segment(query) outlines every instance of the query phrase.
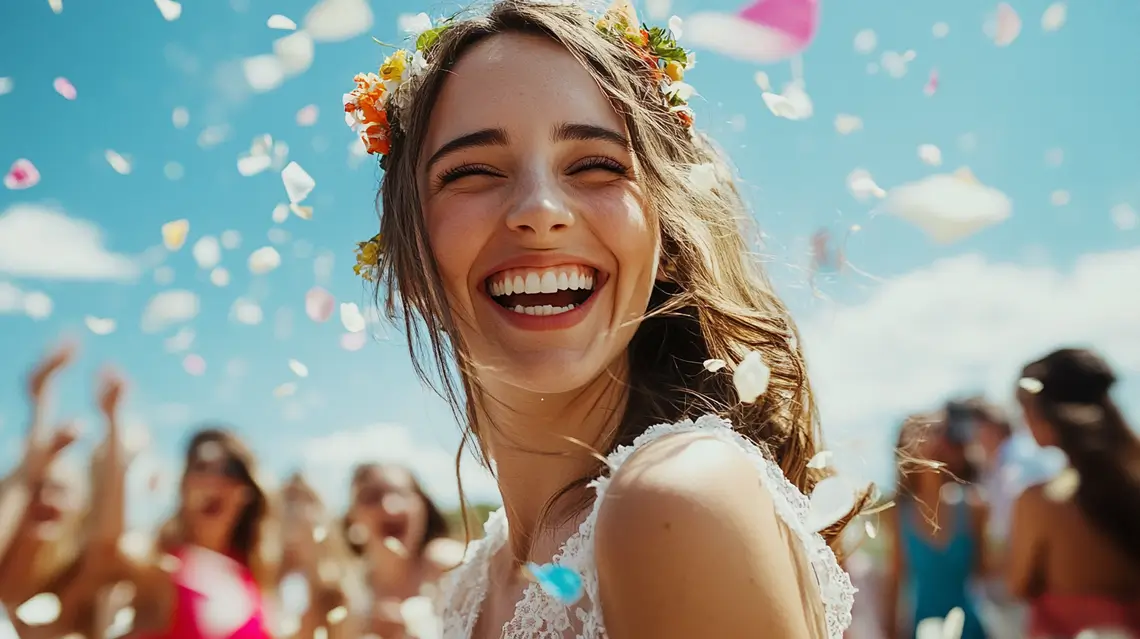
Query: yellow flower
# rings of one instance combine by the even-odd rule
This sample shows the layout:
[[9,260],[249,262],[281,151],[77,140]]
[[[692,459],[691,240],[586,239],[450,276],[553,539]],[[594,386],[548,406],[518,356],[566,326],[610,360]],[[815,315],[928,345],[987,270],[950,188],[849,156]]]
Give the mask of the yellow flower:
[[684,70],[683,65],[675,61],[670,61],[665,67],[664,72],[669,78],[675,82],[679,82],[683,80],[684,74]]
[[399,80],[402,78],[407,66],[408,57],[406,51],[401,49],[386,58],[384,63],[380,69],[381,78],[386,81]]
[[367,241],[358,243],[356,250],[356,263],[353,267],[353,272],[367,281],[374,281],[376,276],[380,254],[380,236],[378,235]]

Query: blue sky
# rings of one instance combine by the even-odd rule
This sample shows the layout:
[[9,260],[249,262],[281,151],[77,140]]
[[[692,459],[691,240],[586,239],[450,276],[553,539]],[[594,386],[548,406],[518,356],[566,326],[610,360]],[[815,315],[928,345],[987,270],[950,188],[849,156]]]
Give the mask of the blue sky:
[[[141,259],[140,275],[130,281],[79,281],[42,271],[36,277],[0,270],[0,282],[49,295],[53,314],[41,321],[0,307],[0,455],[12,460],[26,414],[20,377],[48,343],[67,333],[82,341],[83,357],[60,386],[60,414],[88,415],[92,374],[102,362],[115,362],[132,380],[131,415],[150,429],[152,468],[169,467],[193,424],[212,419],[236,426],[277,474],[305,463],[336,489],[346,463],[368,455],[413,455],[433,487],[445,492],[458,429],[445,406],[419,386],[398,333],[351,353],[339,348],[340,322],[313,323],[304,314],[304,292],[318,282],[313,256],[335,254],[332,275],[319,281],[342,302],[366,303],[368,294],[351,272],[353,244],[374,234],[377,170],[370,160],[352,167],[339,101],[355,72],[375,69],[384,53],[368,36],[395,41],[399,13],[445,13],[452,4],[371,2],[376,21],[366,34],[341,42],[317,42],[312,66],[269,92],[253,92],[243,80],[241,59],[269,52],[284,32],[266,28],[267,17],[280,12],[300,24],[314,0],[187,2],[179,19],[168,23],[151,3],[67,1],[57,16],[44,1],[8,3],[0,10],[0,77],[12,78],[12,92],[0,96],[0,165],[29,158],[43,176],[30,190],[0,190],[0,215],[24,205],[57,210],[101,228],[104,251]],[[1045,0],[1012,0],[1025,25],[1013,45],[999,49],[982,31],[993,1],[913,2],[823,2],[820,32],[802,62],[815,115],[800,122],[777,118],[765,108],[753,74],[766,71],[776,91],[792,77],[788,63],[758,66],[704,51],[687,79],[698,88],[698,124],[722,141],[739,168],[772,257],[771,274],[800,320],[828,431],[836,441],[862,440],[874,476],[884,476],[891,429],[902,414],[956,392],[986,390],[1005,400],[1017,365],[1065,340],[1103,348],[1126,378],[1120,397],[1137,397],[1140,344],[1130,321],[1140,310],[1129,298],[1140,273],[1140,230],[1119,229],[1108,211],[1124,203],[1140,210],[1140,83],[1134,82],[1140,4],[1125,0],[1074,4],[1062,29],[1047,34],[1040,25]],[[948,247],[934,244],[912,226],[852,197],[844,182],[854,168],[868,169],[884,189],[963,166],[1013,200],[1012,218]],[[315,178],[312,220],[271,221],[271,210],[286,199],[278,169],[243,178],[235,163],[254,137],[266,133],[289,144],[289,156]],[[139,331],[146,301],[163,289],[186,289],[201,297],[191,352],[206,359],[207,374],[191,377],[162,343],[176,328],[152,335]],[[820,227],[841,234],[852,223],[863,227],[847,244],[848,258],[863,272],[828,275],[815,296],[806,287],[807,238]],[[231,283],[217,288],[190,255],[195,240],[229,230],[241,233],[241,247],[222,252]],[[192,223],[186,247],[168,255],[161,247],[161,224],[182,217]],[[867,71],[887,50],[916,52],[904,77]],[[249,252],[273,244],[283,263],[271,273],[254,277],[245,266]],[[229,310],[238,296],[256,300],[266,317],[257,327],[234,323]],[[738,8],[725,0],[674,0],[671,13]],[[920,163],[915,149],[924,142],[940,146],[945,163],[938,170]],[[41,256],[69,249],[32,232],[20,241]],[[83,327],[86,314],[118,321],[116,332],[98,337]],[[863,28],[875,30],[879,47],[871,54],[857,54],[852,41]],[[849,135],[837,134],[832,120],[840,113],[860,116],[864,128]],[[202,149],[196,138],[210,125],[229,128],[226,141]],[[103,157],[108,148],[131,158],[133,170],[120,176]],[[311,103],[321,110],[315,126],[298,127],[295,113]],[[79,98],[65,101],[51,86],[60,75],[74,83]],[[172,284],[155,283],[155,255],[175,273]],[[942,85],[932,98],[922,92],[931,68],[938,68]],[[279,399],[272,390],[289,380],[299,384],[295,397]],[[286,365],[290,358],[306,363],[310,376],[299,380]],[[187,108],[190,125],[175,129],[171,111]],[[184,167],[181,180],[163,174],[170,161]],[[1067,206],[1050,203],[1057,189],[1071,193]],[[290,234],[275,245],[266,234],[275,227]],[[1045,160],[1050,148],[1064,152],[1058,167]],[[945,39],[931,35],[937,21],[950,25]]]

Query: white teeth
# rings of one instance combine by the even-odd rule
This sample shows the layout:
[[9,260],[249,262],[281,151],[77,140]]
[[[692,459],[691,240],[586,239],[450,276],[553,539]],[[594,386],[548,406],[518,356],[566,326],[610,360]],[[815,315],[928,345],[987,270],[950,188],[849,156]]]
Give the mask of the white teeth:
[[525,292],[525,284],[522,276],[517,275],[513,278],[512,289],[512,294],[520,294]]
[[565,290],[565,289],[569,289],[569,275],[564,271],[559,273],[557,280],[557,288]]
[[594,286],[594,272],[586,267],[580,266],[567,266],[545,269],[525,270],[521,269],[503,272],[491,278],[488,283],[488,291],[495,297],[508,295],[554,293],[563,290],[592,290]]
[[551,305],[535,306],[528,306],[516,305],[512,310],[517,313],[522,314],[538,316],[546,316],[557,315],[568,312],[577,307],[574,303],[569,305],[561,307],[555,307]]
[[542,293],[554,293],[558,291],[558,275],[552,271],[547,271],[542,274],[540,284]]
[[568,286],[570,290],[579,290],[579,275],[577,272],[573,272],[569,275],[568,282]]

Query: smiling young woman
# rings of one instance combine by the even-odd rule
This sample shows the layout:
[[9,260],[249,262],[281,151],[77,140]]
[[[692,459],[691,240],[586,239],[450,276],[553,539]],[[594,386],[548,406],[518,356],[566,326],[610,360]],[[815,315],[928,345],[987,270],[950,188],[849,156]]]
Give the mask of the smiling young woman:
[[[743,230],[749,217],[728,168],[709,141],[693,131],[683,74],[692,61],[664,30],[639,27],[629,5],[612,8],[600,20],[573,4],[502,0],[478,16],[448,21],[420,35],[414,53],[396,52],[376,75],[357,75],[357,89],[346,97],[346,113],[370,150],[382,156],[381,234],[360,246],[358,271],[377,281],[390,316],[403,319],[416,366],[427,379],[426,354],[434,359],[444,389],[498,480],[504,503],[463,565],[451,574],[441,603],[446,637],[840,637],[849,620],[853,591],[831,548],[845,521],[817,535],[806,523],[806,497],[824,472],[806,468],[815,451],[816,414],[794,326],[752,255]],[[741,404],[729,374],[704,369],[708,358],[739,362],[749,351],[760,351],[772,374],[766,394],[755,403]],[[556,597],[523,576],[523,566],[555,563],[582,581],[583,597]],[[690,176],[713,174],[712,187]]]

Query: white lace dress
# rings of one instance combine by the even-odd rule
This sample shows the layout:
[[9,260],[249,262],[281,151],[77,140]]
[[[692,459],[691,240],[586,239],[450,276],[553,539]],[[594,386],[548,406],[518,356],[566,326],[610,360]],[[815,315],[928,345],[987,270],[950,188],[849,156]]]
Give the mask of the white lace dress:
[[[729,423],[715,416],[707,415],[696,420],[652,426],[630,446],[619,447],[608,458],[611,473],[591,483],[597,494],[591,511],[576,533],[569,537],[551,561],[577,571],[583,578],[586,593],[578,603],[568,606],[548,595],[536,584],[529,584],[516,606],[513,619],[504,626],[502,636],[508,639],[603,639],[607,637],[602,617],[593,544],[595,522],[610,479],[622,464],[635,451],[667,435],[689,432],[708,434],[739,447],[755,464],[762,483],[772,495],[777,514],[801,545],[815,579],[817,596],[822,598],[825,631],[828,639],[840,639],[850,622],[855,589],[822,537],[807,528],[808,498],[787,480],[780,468],[753,443],[732,429]],[[507,520],[501,508],[491,515],[485,526],[485,536],[472,544],[465,563],[450,573],[443,585],[440,603],[444,630],[443,639],[469,639],[477,621],[487,590],[489,561],[507,541]]]

